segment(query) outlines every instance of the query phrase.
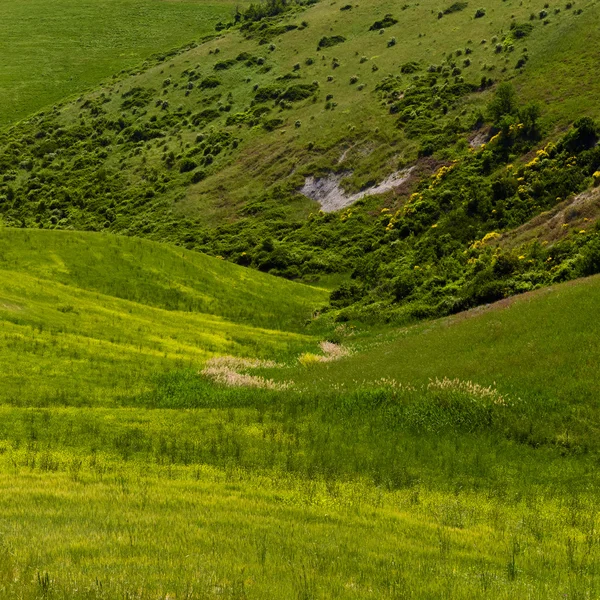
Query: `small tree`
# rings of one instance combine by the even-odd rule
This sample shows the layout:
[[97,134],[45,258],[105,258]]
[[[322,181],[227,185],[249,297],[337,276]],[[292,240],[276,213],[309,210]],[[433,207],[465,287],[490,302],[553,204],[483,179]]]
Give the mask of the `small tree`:
[[503,117],[516,114],[518,109],[518,104],[516,94],[514,88],[511,83],[503,82],[497,88],[494,97],[488,105],[488,113],[495,125],[499,124]]
[[520,115],[520,119],[524,126],[526,135],[531,138],[535,138],[539,136],[539,129],[538,122],[541,115],[541,109],[539,103],[531,102],[524,107],[519,113]]

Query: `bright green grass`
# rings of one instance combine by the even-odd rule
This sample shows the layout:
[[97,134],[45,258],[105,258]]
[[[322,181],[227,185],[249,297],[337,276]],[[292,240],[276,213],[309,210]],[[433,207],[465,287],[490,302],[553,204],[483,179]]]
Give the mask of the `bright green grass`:
[[0,229],[0,360],[2,364],[0,399],[21,405],[59,402],[93,404],[105,404],[149,390],[157,373],[182,368],[196,368],[215,353],[249,356],[285,356],[296,353],[313,339],[298,332],[302,322],[326,299],[325,291],[295,284],[191,252],[149,242],[89,233],[28,231]]
[[[101,390],[102,368],[51,381],[48,371],[77,346],[66,330],[76,325],[83,339],[92,340],[104,327],[123,339],[142,333],[117,318],[129,306],[137,326],[142,311],[150,311],[156,333],[176,337],[179,359],[159,365],[167,372],[139,387],[131,376],[128,396],[79,391],[84,406],[59,407],[73,402],[57,394],[41,404],[31,392],[20,406],[0,406],[0,515],[3,533],[0,548],[0,591],[10,598],[162,599],[253,598],[595,598],[600,585],[600,545],[597,534],[598,484],[597,338],[598,278],[587,279],[516,299],[511,303],[397,331],[362,331],[344,338],[356,355],[328,365],[286,369],[278,376],[295,382],[303,391],[228,390],[206,383],[193,367],[191,319],[206,320],[205,316],[150,307],[41,279],[40,273],[57,273],[41,256],[18,278],[5,271],[4,316],[17,310],[16,296],[27,299],[31,319],[42,319],[64,330],[45,341],[47,327],[30,328],[29,338],[1,364],[20,364],[14,378],[25,389],[38,383],[68,394],[80,382],[90,390]],[[475,395],[426,389],[427,379],[446,376],[495,385],[506,396],[506,404],[487,404]],[[265,352],[278,356],[311,344],[308,338],[285,339],[245,326],[235,350],[241,353],[253,335]],[[77,301],[81,318],[70,312],[51,313],[46,298],[54,293],[54,307]],[[394,391],[379,380],[392,377],[413,387]],[[85,239],[134,245],[138,242],[87,234]],[[113,343],[114,360],[127,360],[125,343]],[[121,386],[128,372],[111,363],[105,370],[120,374]],[[148,357],[157,339],[143,341]],[[40,366],[39,372],[24,370],[25,361]],[[55,234],[40,232],[50,246]],[[163,410],[163,406],[186,406],[187,410]],[[224,343],[213,351],[232,352]],[[158,255],[166,248],[151,244]],[[13,316],[2,327],[12,327]]]
[[215,23],[230,18],[236,3],[229,0],[51,0],[4,0],[0,6],[0,126],[22,118],[49,104],[98,84],[103,79],[123,69],[137,65],[150,55],[193,41],[213,32]]
[[[451,317],[395,330],[384,330],[378,335],[369,334],[368,339],[357,338],[355,343],[360,350],[344,361],[314,366],[310,369],[299,370],[291,376],[301,384],[317,381],[321,384],[356,386],[365,381],[373,381],[383,377],[394,378],[403,383],[425,383],[431,378],[454,377],[496,387],[515,396],[537,397],[567,405],[596,407],[598,376],[595,366],[600,360],[600,347],[597,342],[600,331],[600,326],[594,316],[600,309],[600,277],[590,277],[527,294]],[[350,346],[354,342],[351,335],[346,341]]]

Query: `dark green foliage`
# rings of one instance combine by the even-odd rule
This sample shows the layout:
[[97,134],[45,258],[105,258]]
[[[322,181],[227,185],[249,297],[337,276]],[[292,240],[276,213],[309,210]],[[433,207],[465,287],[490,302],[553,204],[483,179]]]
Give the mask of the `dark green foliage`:
[[573,152],[580,152],[594,146],[597,142],[600,134],[600,130],[595,122],[590,117],[583,117],[575,122],[573,129],[564,137],[563,144],[566,149]]
[[503,118],[504,117],[516,114],[518,107],[516,93],[512,84],[504,82],[498,85],[493,98],[487,107],[489,115],[494,124],[498,126]]
[[508,41],[514,41],[519,40],[526,37],[531,34],[535,26],[531,23],[520,23],[512,22],[510,27],[510,31],[507,37]]
[[124,110],[129,110],[135,107],[140,108],[145,106],[150,102],[154,95],[155,91],[153,90],[140,87],[135,87],[130,90],[122,94],[123,101],[120,106]]
[[195,161],[189,158],[185,158],[181,161],[179,169],[181,173],[184,173],[192,171],[198,166]]
[[318,85],[313,83],[314,84],[297,84],[289,87],[280,95],[279,99],[291,102],[295,102],[303,100],[313,95],[318,89]]
[[468,2],[455,2],[443,11],[443,14],[447,14],[446,15],[450,14],[464,10],[468,6]]
[[236,64],[237,60],[238,59],[230,59],[226,61],[221,61],[216,63],[213,68],[216,71],[221,71],[226,70],[230,68]]
[[190,120],[193,125],[201,127],[210,122],[213,121],[221,116],[220,112],[215,109],[206,109],[192,116]]
[[403,64],[400,69],[401,73],[405,74],[409,74],[417,72],[420,68],[417,62],[412,61]]
[[206,173],[205,171],[201,169],[196,169],[192,174],[190,178],[190,184],[194,184],[198,183],[206,178]]
[[280,118],[274,118],[264,121],[263,126],[267,131],[272,131],[277,128],[283,125],[284,124],[284,120]]
[[279,86],[275,85],[271,85],[258,88],[255,93],[254,98],[254,102],[258,103],[262,103],[278,99],[283,92],[283,88]]
[[383,19],[376,21],[369,27],[369,31],[377,31],[386,28],[391,27],[399,21],[390,14],[386,14]]
[[337,36],[323,37],[319,40],[318,47],[319,50],[326,48],[332,47],[346,41],[345,37],[338,35]]
[[287,10],[289,6],[288,0],[267,0],[264,2],[250,5],[243,14],[243,20],[252,22],[259,21],[267,17],[273,17],[281,14]]
[[255,103],[262,103],[270,101],[280,101],[295,102],[303,100],[313,95],[318,89],[318,84],[313,83],[311,84],[295,84],[285,88],[275,85],[258,88],[255,93],[254,100]]
[[213,76],[210,76],[200,81],[199,86],[202,89],[210,89],[215,88],[220,85],[221,85],[221,81],[217,78]]
[[582,253],[580,265],[582,275],[588,276],[600,273],[600,237],[595,237],[590,243],[586,245]]
[[360,299],[364,293],[361,286],[355,282],[351,282],[349,283],[345,283],[340,286],[331,292],[330,297],[330,302],[333,307],[342,308],[351,305]]

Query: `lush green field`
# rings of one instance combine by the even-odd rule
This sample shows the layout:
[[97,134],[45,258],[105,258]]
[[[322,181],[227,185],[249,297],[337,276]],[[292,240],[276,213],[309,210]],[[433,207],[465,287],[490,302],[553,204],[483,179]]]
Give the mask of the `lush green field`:
[[[1,233],[2,403],[0,407],[0,593],[9,598],[240,598],[596,598],[599,587],[598,490],[598,327],[593,317],[600,301],[600,280],[592,277],[455,317],[402,329],[368,329],[343,325],[326,334],[351,349],[352,355],[320,365],[315,338],[298,333],[298,320],[322,301],[323,292],[167,246],[107,235],[3,229]],[[249,371],[288,383],[287,390],[219,386],[198,372],[213,353],[277,359],[282,366]],[[279,319],[279,329],[260,328],[267,315]],[[231,288],[231,303],[219,300],[220,284]],[[119,293],[106,273],[122,274]]]
[[316,342],[299,331],[314,309],[327,299],[325,291],[288,282],[195,253],[140,240],[88,233],[0,230],[0,358],[3,368],[0,396],[2,401],[24,406],[56,403],[110,404],[151,389],[158,374],[182,367],[197,369],[209,357],[218,353],[253,357],[289,356]]
[[[600,597],[599,444],[600,278],[575,279],[600,272],[599,198],[600,164],[597,48],[600,41],[600,0],[543,6],[534,0],[443,4],[428,0],[403,6],[384,0],[363,4],[270,2],[242,13],[220,36],[158,58],[147,55],[199,39],[233,14],[234,4],[153,0],[10,2],[0,6],[0,48],[6,58],[0,68],[0,125],[53,102],[55,106],[0,131],[0,597],[22,600],[368,599],[373,598],[591,600]],[[308,177],[332,177],[341,195],[362,190],[401,170],[406,179],[397,189],[328,214],[299,192]],[[68,96],[146,58],[148,62],[75,99]],[[544,239],[510,243],[510,231],[547,231]],[[503,297],[503,302],[459,312]]]
[[212,33],[216,22],[230,19],[236,3],[228,0],[207,1],[201,0],[29,0],[4,0],[0,7],[0,127],[19,120],[44,107],[92,87],[121,70],[137,66],[152,54],[167,51]]

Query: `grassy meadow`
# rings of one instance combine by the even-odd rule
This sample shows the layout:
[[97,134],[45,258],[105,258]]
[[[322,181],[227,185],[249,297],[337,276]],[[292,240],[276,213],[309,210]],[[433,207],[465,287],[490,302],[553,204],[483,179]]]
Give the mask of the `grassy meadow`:
[[2,58],[0,66],[0,127],[13,123],[49,105],[86,90],[124,69],[128,69],[142,63],[150,55],[166,51],[214,33],[214,27],[217,22],[230,19],[236,4],[228,0],[207,1],[199,0],[54,0],[50,2],[42,0],[5,0],[0,7],[0,51]]
[[276,355],[287,356],[317,344],[315,339],[299,331],[314,309],[326,300],[327,292],[244,269],[220,260],[150,242],[91,233],[29,231],[2,229],[0,235],[0,358],[4,366],[0,394],[2,401],[23,406],[49,403],[106,404],[151,389],[153,380],[161,373],[180,368],[194,369],[216,353],[255,357]]
[[[472,3],[303,2],[254,6],[216,35],[215,23],[230,20],[237,5],[229,0],[5,0],[0,7],[0,354],[0,597],[18,600],[174,600],[481,599],[592,600],[600,597],[599,348],[600,275],[600,251],[597,190],[600,183],[600,90],[596,51],[600,38],[600,0],[540,4],[535,0]],[[345,193],[361,191],[408,167],[400,187],[329,214],[299,191],[308,177],[333,177]],[[510,245],[503,242],[535,219],[552,226],[555,237]]]
[[[598,490],[597,329],[594,319],[600,283],[597,277],[569,283],[466,314],[401,329],[320,325],[311,336],[299,332],[298,320],[322,302],[324,291],[268,277],[214,259],[153,243],[97,234],[3,229],[0,290],[2,357],[0,423],[0,593],[7,598],[163,599],[238,598],[596,598],[599,584],[600,539],[597,532]],[[277,360],[280,366],[259,365],[251,371],[288,384],[287,390],[216,385],[199,372],[210,357],[222,354]],[[339,341],[352,353],[335,361],[319,363],[317,341],[323,337]],[[96,265],[123,274],[135,264],[139,270],[116,296]],[[188,284],[176,300],[165,294],[163,277]],[[269,311],[279,315],[280,328],[268,330],[260,322]],[[213,313],[197,311],[200,292],[212,297]],[[219,285],[232,286],[232,303],[219,304]],[[252,292],[267,281],[263,305]],[[184,256],[190,264],[176,267]]]

